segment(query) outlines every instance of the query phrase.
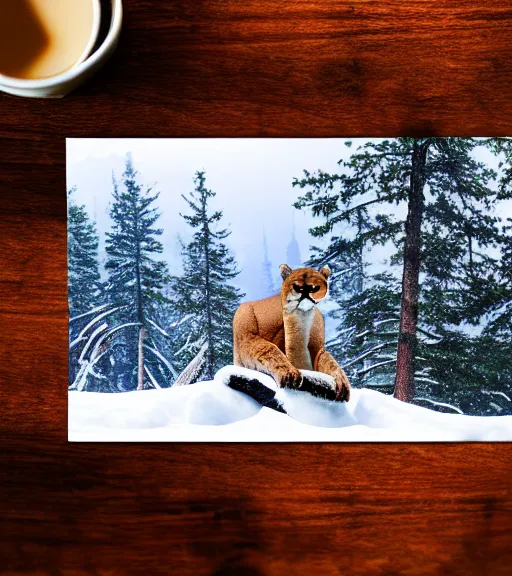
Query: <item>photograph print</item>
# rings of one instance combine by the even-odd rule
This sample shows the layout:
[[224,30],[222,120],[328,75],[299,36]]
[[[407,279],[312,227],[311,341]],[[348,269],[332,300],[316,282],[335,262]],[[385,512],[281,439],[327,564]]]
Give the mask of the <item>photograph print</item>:
[[69,357],[68,430],[70,441],[512,441],[512,138],[403,138],[359,139],[67,139]]

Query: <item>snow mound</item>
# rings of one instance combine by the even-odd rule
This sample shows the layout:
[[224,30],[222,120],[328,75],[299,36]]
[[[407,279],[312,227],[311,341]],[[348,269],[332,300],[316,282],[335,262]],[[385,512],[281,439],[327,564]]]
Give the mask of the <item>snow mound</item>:
[[[225,367],[217,373],[213,381],[203,382],[188,386],[113,394],[69,391],[69,441],[76,441],[302,441],[512,441],[512,416],[480,417],[441,413],[401,402],[390,396],[369,389],[353,389],[349,403],[336,403],[298,390],[280,389],[271,377],[254,371],[237,367]],[[270,408],[244,393],[228,387],[232,375],[258,381],[266,390],[264,398],[275,399],[282,408],[282,412]]]

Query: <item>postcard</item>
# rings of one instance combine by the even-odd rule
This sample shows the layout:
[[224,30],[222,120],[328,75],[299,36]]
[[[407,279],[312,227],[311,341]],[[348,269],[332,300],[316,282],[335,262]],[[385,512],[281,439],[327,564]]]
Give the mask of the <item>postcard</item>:
[[410,138],[364,139],[67,139],[69,352],[69,441],[88,441],[315,442],[322,441],[512,441],[512,138]]

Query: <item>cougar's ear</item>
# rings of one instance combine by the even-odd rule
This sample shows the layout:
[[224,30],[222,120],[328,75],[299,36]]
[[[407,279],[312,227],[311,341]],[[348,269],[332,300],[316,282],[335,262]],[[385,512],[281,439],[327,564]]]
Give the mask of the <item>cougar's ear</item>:
[[331,273],[329,266],[325,265],[319,270],[322,275],[327,279],[330,277]]
[[281,264],[280,267],[280,273],[283,280],[287,280],[285,279],[292,273],[292,269],[286,264]]

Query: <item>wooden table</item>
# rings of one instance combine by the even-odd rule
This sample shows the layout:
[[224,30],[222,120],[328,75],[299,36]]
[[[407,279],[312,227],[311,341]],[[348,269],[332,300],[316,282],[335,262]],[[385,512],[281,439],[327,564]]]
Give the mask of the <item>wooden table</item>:
[[150,136],[285,136],[512,135],[512,6],[509,1],[439,0],[345,1],[125,0],[125,27],[119,51],[105,69],[81,91],[62,100],[29,100],[0,95],[0,533],[0,573],[5,574],[145,574],[285,575],[302,574],[444,574],[510,574],[512,570],[512,448],[511,444],[293,445],[68,444],[66,437],[67,342],[65,137]]

